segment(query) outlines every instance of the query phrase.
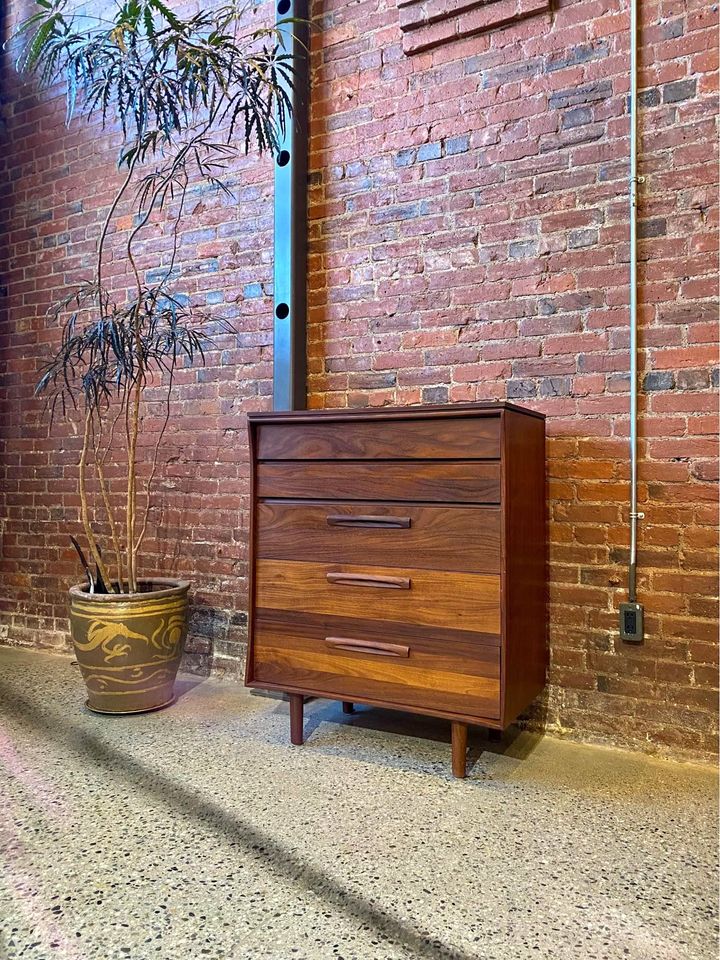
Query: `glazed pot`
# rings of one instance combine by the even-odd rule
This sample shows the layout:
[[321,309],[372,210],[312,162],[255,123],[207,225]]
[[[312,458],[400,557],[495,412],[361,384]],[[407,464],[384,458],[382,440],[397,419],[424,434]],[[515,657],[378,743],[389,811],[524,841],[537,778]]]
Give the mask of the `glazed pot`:
[[140,583],[140,592],[129,594],[90,594],[85,583],[70,588],[70,625],[75,652],[88,692],[87,707],[95,712],[114,714],[137,713],[160,709],[174,701],[173,687],[182,655],[187,629],[188,597],[189,582],[166,579],[154,579]]

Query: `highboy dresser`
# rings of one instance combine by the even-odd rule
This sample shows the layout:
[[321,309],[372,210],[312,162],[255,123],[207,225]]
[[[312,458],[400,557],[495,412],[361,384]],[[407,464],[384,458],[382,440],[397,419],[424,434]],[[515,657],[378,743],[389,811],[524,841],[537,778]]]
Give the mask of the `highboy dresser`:
[[464,777],[468,723],[503,730],[544,688],[547,660],[544,417],[507,403],[475,403],[441,406],[250,414],[249,423],[253,478],[251,533],[250,633],[246,680],[250,686],[288,693],[292,744],[302,744],[304,695],[341,700],[347,713],[356,702],[448,718],[452,723],[452,763],[454,775]]

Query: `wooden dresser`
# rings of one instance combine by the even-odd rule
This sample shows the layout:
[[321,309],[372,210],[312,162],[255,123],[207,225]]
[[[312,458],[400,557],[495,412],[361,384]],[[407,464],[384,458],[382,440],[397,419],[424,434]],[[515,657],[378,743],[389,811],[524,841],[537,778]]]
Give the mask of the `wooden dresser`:
[[508,403],[475,403],[441,406],[250,414],[249,425],[253,476],[251,530],[250,638],[245,682],[250,686],[289,693],[292,743],[302,744],[303,705],[306,694],[340,700],[348,713],[356,701],[451,719],[453,772],[464,777],[468,723],[499,730],[510,724],[544,688],[547,660],[544,417]]

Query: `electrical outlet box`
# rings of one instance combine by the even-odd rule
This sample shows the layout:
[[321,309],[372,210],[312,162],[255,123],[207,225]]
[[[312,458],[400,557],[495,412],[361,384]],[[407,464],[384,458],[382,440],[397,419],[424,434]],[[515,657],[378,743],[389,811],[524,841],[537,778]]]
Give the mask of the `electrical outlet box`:
[[620,637],[625,642],[638,644],[643,642],[644,637],[643,606],[638,603],[620,603]]

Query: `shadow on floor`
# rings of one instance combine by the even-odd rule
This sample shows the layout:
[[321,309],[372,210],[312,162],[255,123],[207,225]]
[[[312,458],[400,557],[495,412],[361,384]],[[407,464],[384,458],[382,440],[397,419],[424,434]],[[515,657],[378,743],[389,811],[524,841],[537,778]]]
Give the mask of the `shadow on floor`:
[[316,867],[304,861],[294,852],[212,801],[106,743],[77,724],[67,721],[54,710],[37,704],[18,694],[5,684],[0,683],[0,701],[6,711],[22,718],[49,739],[58,740],[73,750],[89,757],[113,776],[121,775],[135,790],[153,794],[155,802],[173,808],[180,815],[199,819],[205,827],[209,824],[230,842],[241,845],[252,855],[263,854],[267,868],[282,879],[311,892],[357,922],[379,930],[397,945],[407,949],[416,960],[476,960],[471,955],[433,940],[429,942],[416,929],[350,890]]
[[177,677],[174,687],[176,703],[185,698],[191,691],[205,682],[208,678],[201,675],[185,674]]
[[[432,717],[359,704],[355,704],[353,714],[343,714],[340,702],[312,700],[307,704],[304,732],[306,742],[311,740],[312,734],[325,723],[347,725],[364,729],[447,744],[450,750],[450,721]],[[517,760],[524,760],[530,755],[542,738],[541,734],[524,731],[515,726],[509,727],[502,733],[481,727],[469,726],[467,768],[469,774],[483,754],[505,755]]]

